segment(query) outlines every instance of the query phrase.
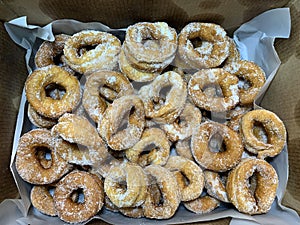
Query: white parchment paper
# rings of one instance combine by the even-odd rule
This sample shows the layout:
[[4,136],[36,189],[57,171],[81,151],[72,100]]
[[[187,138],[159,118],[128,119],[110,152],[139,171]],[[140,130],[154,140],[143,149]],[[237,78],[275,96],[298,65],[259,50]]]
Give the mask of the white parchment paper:
[[[287,147],[285,147],[281,154],[271,160],[271,163],[277,171],[279,178],[279,186],[276,197],[271,209],[267,214],[252,216],[240,213],[229,204],[223,204],[211,213],[203,215],[198,215],[188,211],[182,206],[180,206],[175,216],[167,220],[134,219],[123,216],[121,214],[103,210],[92,219],[101,219],[112,224],[181,224],[192,222],[213,220],[232,216],[231,225],[271,224],[286,225],[300,225],[299,215],[294,211],[281,205],[281,201],[286,188],[288,176],[288,156]],[[275,38],[288,38],[290,33],[291,25],[289,8],[281,8],[268,11],[256,17],[238,28],[234,33],[234,39],[241,53],[242,58],[253,61],[263,68],[267,76],[267,81],[262,91],[256,101],[258,105],[280,65],[280,61],[274,47],[274,42]],[[57,20],[43,27],[28,25],[26,21],[26,17],[21,17],[4,24],[5,28],[14,42],[27,50],[26,59],[28,73],[31,73],[34,68],[33,57],[39,45],[44,40],[54,41],[54,34],[63,33],[72,34],[85,29],[89,29],[100,30],[110,32],[122,39],[124,36],[124,29],[112,29],[100,23],[95,22],[91,23],[83,23],[73,20]],[[14,166],[14,160],[17,146],[20,135],[31,128],[26,113],[26,99],[23,92],[18,116],[11,159],[11,169],[13,174],[21,196],[21,200],[17,199],[6,200],[0,204],[0,224],[29,224],[33,225],[46,224],[60,225],[65,224],[56,217],[48,217],[38,212],[30,206],[29,194],[31,186],[22,180],[18,175]]]

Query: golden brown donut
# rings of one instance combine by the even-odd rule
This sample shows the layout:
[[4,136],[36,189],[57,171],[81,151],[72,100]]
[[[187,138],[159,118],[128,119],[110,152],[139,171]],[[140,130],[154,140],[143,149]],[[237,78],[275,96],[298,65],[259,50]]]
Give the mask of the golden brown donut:
[[158,71],[154,72],[149,72],[137,69],[132,66],[128,61],[124,53],[124,50],[122,49],[119,56],[119,66],[121,71],[131,80],[139,82],[144,82],[153,80],[153,79],[159,75],[159,73]]
[[188,201],[193,200],[197,198],[201,195],[204,185],[204,176],[201,168],[194,162],[186,158],[179,156],[170,156],[165,166],[163,166],[171,171],[171,172],[176,173],[175,178],[176,176],[177,181],[181,194],[181,201]]
[[206,170],[204,172],[205,183],[205,187],[209,195],[223,202],[225,202],[229,203],[228,197],[227,195],[225,183],[221,178],[221,176],[217,173],[212,171]]
[[[25,85],[26,96],[28,101],[31,105],[40,115],[51,118],[57,118],[67,112],[71,112],[79,103],[81,95],[79,81],[72,75],[63,69],[57,66],[52,65],[50,66],[44,67],[36,70],[28,76]],[[54,99],[47,96],[45,90],[47,86],[53,84],[58,85],[65,89],[65,93],[61,99]]]
[[[44,129],[35,129],[28,132],[21,136],[18,144],[15,163],[18,174],[26,181],[33,184],[50,184],[56,181],[69,171],[70,168],[67,162],[58,154],[56,154],[56,149],[63,148],[67,148],[66,143],[55,139],[55,137],[51,135],[51,131]],[[47,168],[44,168],[40,162],[37,156],[39,151],[43,151],[44,156],[49,153],[51,162],[51,166],[46,162]]]
[[[119,39],[113,35],[105,32],[90,30],[85,30],[75,34],[68,39],[65,44],[64,50],[65,60],[70,67],[74,70],[80,73],[87,75],[98,70],[113,70],[117,65],[118,55],[121,48],[121,44]],[[82,54],[78,54],[79,50],[83,48],[87,48],[90,47],[94,48],[94,49],[82,51]]]
[[[180,115],[181,111],[183,110],[186,99],[187,93],[186,84],[183,80],[180,75],[173,71],[169,71],[157,77],[149,84],[144,86],[140,89],[139,94],[144,103],[146,117],[151,118],[156,122],[161,123],[170,123],[174,122],[176,118]],[[168,92],[168,88],[170,89]]]
[[145,202],[142,206],[143,206],[144,212],[145,217],[149,218],[158,219],[167,219],[172,217],[175,213],[179,206],[181,197],[180,194],[175,177],[172,174],[169,170],[161,166],[157,165],[150,165],[145,168],[145,172],[151,177],[150,181],[157,183],[161,193],[163,199],[162,203],[157,203],[157,198],[151,193],[147,196]]
[[220,68],[216,68],[212,69],[204,69],[200,70],[193,75],[188,84],[188,91],[191,98],[195,105],[201,108],[209,111],[220,112],[226,111],[231,109],[235,107],[239,102],[238,78],[231,74]]
[[52,42],[48,41],[44,41],[40,46],[34,58],[36,67],[39,68],[51,65],[56,65],[60,66],[70,73],[74,75],[74,71],[67,65],[63,62],[61,58],[63,55],[63,49],[65,45],[65,42],[71,37],[68,35],[64,34],[54,35],[55,40]]
[[143,167],[144,167],[150,164],[163,165],[167,162],[170,152],[170,146],[167,138],[165,133],[161,129],[157,128],[149,128],[144,130],[140,140],[132,147],[126,150],[125,149],[126,158],[132,162],[136,163]]
[[172,142],[185,139],[190,137],[192,134],[194,130],[201,122],[202,115],[200,110],[192,104],[190,103],[186,103],[184,108],[180,115],[179,115],[173,123],[169,124],[165,124],[161,126],[164,131],[166,132],[167,136]]
[[[192,153],[196,162],[205,168],[213,171],[220,172],[226,171],[232,168],[237,165],[240,161],[243,152],[243,148],[242,141],[239,135],[235,132],[225,125],[215,122],[205,122],[200,125],[195,131],[192,137],[191,143],[191,147]],[[222,150],[222,144],[226,146]]]
[[[57,211],[59,218],[65,222],[74,223],[84,222],[92,217],[102,208],[104,200],[104,195],[103,186],[100,185],[99,181],[94,178],[90,173],[82,171],[73,171],[61,179],[58,183],[54,193],[54,197],[55,207]],[[84,202],[77,201],[73,201],[71,197],[74,192],[82,192],[84,198]]]
[[177,141],[175,144],[175,150],[177,154],[178,155],[186,158],[190,160],[194,161],[193,154],[192,156],[191,149],[191,136],[190,138],[182,140]]
[[169,27],[167,23],[161,22],[152,23],[146,22],[141,22],[135,24],[128,27],[126,31],[125,40],[123,44],[125,54],[131,65],[137,69],[150,72],[155,72],[164,68],[171,63],[175,55],[177,47],[177,34],[174,28]]
[[[144,129],[145,122],[144,106],[142,100],[138,96],[134,95],[126,95],[128,96],[123,96],[115,100],[106,110],[102,119],[98,125],[98,130],[102,137],[111,148],[115,150],[122,150],[127,149],[135,145],[139,140],[141,136]],[[122,128],[126,122],[127,126],[124,128]]]
[[203,214],[208,213],[219,207],[220,203],[220,201],[208,195],[204,195],[206,196],[200,196],[199,198],[186,202],[185,202],[182,204],[186,207],[185,208],[197,214]]
[[42,128],[50,128],[56,124],[58,120],[46,117],[45,117],[39,114],[34,110],[30,104],[28,104],[28,109],[27,114],[29,119],[31,123],[37,127]]
[[106,194],[112,203],[118,207],[133,207],[142,205],[144,203],[147,193],[147,178],[145,173],[140,166],[126,163],[116,167],[112,167],[109,172],[109,173],[105,179],[104,184],[104,189]]
[[239,88],[240,104],[244,105],[251,104],[254,102],[255,98],[258,94],[265,83],[266,81],[266,76],[264,71],[257,65],[253,62],[245,60],[241,60],[239,61],[233,62],[229,68],[225,68],[226,70],[232,74],[237,76],[239,79]]
[[85,109],[91,118],[97,123],[101,120],[103,114],[107,107],[107,102],[111,102],[117,98],[126,95],[130,95],[134,93],[134,90],[131,84],[128,80],[122,73],[111,71],[98,71],[93,73],[87,78],[84,89],[82,102]]
[[[229,51],[229,45],[228,38],[224,29],[220,26],[212,23],[208,23],[192,22],[185,26],[181,31],[178,36],[178,52],[179,56],[184,62],[197,69],[217,67],[228,57]],[[201,46],[193,46],[193,40],[197,40],[197,38],[201,40]]]
[[46,185],[42,186],[35,186],[31,189],[30,198],[32,205],[39,211],[44,214],[51,216],[57,216],[57,213],[55,208],[55,204],[53,198],[50,191],[55,189],[55,185]]
[[232,64],[238,61],[240,61],[241,57],[240,58],[240,54],[235,43],[233,39],[228,37],[229,45],[229,54],[228,56],[222,64],[224,64],[222,68],[226,70],[226,69],[231,67]]
[[[253,110],[247,113],[242,117],[240,127],[240,131],[243,137],[244,144],[247,150],[257,155],[257,157],[262,159],[268,157],[273,157],[279,154],[282,150],[286,142],[286,131],[284,123],[281,120],[276,114],[270,111],[263,109],[256,109],[258,110]],[[263,127],[267,135],[267,143],[257,138],[254,133],[254,128],[257,124],[261,124]]]
[[[229,173],[226,188],[229,199],[237,209],[241,212],[246,213],[251,215],[255,214],[259,214],[268,212],[275,198],[278,184],[278,177],[276,172],[274,168],[268,163],[265,160],[253,158],[248,158],[242,160],[240,164],[231,171]],[[251,194],[249,182],[250,177],[256,172],[257,181],[256,188],[254,194]]]

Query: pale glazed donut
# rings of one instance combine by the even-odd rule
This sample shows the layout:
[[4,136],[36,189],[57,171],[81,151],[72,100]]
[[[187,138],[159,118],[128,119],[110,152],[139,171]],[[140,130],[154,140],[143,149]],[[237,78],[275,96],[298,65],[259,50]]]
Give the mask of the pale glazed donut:
[[37,127],[42,128],[50,128],[56,124],[58,120],[46,117],[45,117],[39,114],[34,110],[30,104],[28,104],[28,109],[27,114],[29,119],[31,123]]
[[[26,181],[33,184],[51,184],[59,179],[70,170],[70,167],[66,161],[58,154],[56,154],[56,149],[63,148],[67,148],[66,143],[55,139],[56,138],[52,136],[50,131],[45,129],[35,129],[28,132],[21,136],[17,149],[16,157],[16,161],[15,163],[17,171],[22,178]],[[37,154],[39,151],[50,152],[51,156],[51,166],[47,163],[47,168],[44,168],[39,161]]]
[[[169,71],[157,77],[149,84],[144,86],[140,89],[139,94],[144,103],[146,117],[151,118],[156,122],[161,123],[173,123],[180,114],[184,107],[186,101],[187,93],[186,84],[183,80],[180,75],[173,71]],[[164,88],[167,88],[170,87],[169,93],[162,93]],[[162,94],[166,94],[166,96],[161,96]]]
[[[237,209],[241,212],[249,214],[259,214],[268,212],[275,198],[278,184],[278,177],[276,172],[274,168],[268,163],[264,160],[258,159],[252,157],[252,158],[243,159],[239,165],[229,172],[226,188],[229,199]],[[248,181],[250,177],[255,173],[253,172],[257,172],[256,174],[257,182],[255,192],[256,193],[252,194],[248,187],[250,186]]]
[[[68,39],[65,44],[64,50],[65,60],[70,67],[76,71],[83,74],[87,75],[98,70],[113,70],[117,65],[118,55],[121,48],[121,44],[119,39],[113,35],[105,32],[90,30],[85,30],[75,34]],[[85,48],[87,46],[91,46],[96,48],[88,51],[84,51],[83,54],[79,55],[78,52],[81,48]]]
[[153,80],[153,79],[159,75],[159,72],[150,72],[139,70],[133,67],[128,61],[124,53],[123,49],[122,49],[119,56],[119,66],[121,71],[131,80],[139,82],[144,82]]
[[52,196],[50,192],[51,187],[52,188],[55,189],[55,185],[46,185],[42,186],[35,186],[31,189],[30,198],[32,205],[39,211],[44,214],[51,216],[57,216],[57,213],[55,208],[55,204]]
[[128,27],[126,31],[125,40],[123,44],[125,54],[127,58],[134,68],[140,69],[144,71],[153,72],[161,70],[171,63],[175,55],[177,47],[177,34],[174,28],[169,27],[167,23],[161,22],[152,23],[146,22],[140,22]]
[[242,60],[231,63],[229,67],[225,69],[232,74],[237,76],[240,79],[239,84],[239,88],[240,104],[244,105],[251,104],[254,102],[255,98],[258,94],[265,83],[266,81],[266,76],[264,71],[257,65],[253,62],[245,60]]
[[191,141],[191,136],[190,138],[182,140],[177,141],[175,144],[175,150],[177,154],[178,155],[186,158],[193,161],[194,160],[193,156],[191,152],[191,145],[190,147]]
[[[63,54],[63,49],[65,45],[65,42],[71,37],[68,35],[64,34],[54,35],[55,40],[52,42],[48,41],[44,41],[40,46],[37,52],[36,53],[34,60],[35,60],[36,67],[39,68],[51,65],[56,65],[60,66],[68,72],[72,74],[74,74],[74,72],[69,66],[65,64],[61,58]],[[60,57],[59,62],[56,62],[56,58],[57,58]]]
[[[193,22],[185,26],[181,31],[178,36],[178,52],[179,56],[184,62],[197,69],[217,67],[228,57],[229,51],[229,43],[228,38],[225,31],[221,26],[211,23],[207,23]],[[193,45],[191,40],[197,38],[201,38],[201,46],[195,48]]]
[[[284,123],[281,120],[276,114],[270,111],[263,109],[256,109],[258,110],[253,110],[247,113],[242,117],[240,127],[240,131],[242,135],[245,146],[247,150],[257,155],[257,157],[262,159],[268,157],[273,157],[279,154],[282,150],[286,142],[286,131]],[[267,136],[267,143],[257,138],[254,133],[253,128],[256,126],[255,123],[261,123],[266,132]]]
[[111,71],[98,71],[93,73],[87,78],[84,89],[82,102],[85,109],[91,118],[97,123],[100,121],[107,107],[107,101],[111,102],[115,99],[125,95],[130,95],[134,93],[134,90],[131,84],[128,80],[122,73]]
[[[165,133],[161,129],[157,128],[149,128],[144,130],[140,140],[132,147],[126,150],[125,149],[126,158],[130,161],[138,164],[143,167],[144,167],[150,164],[163,165],[167,162],[170,152],[170,146],[167,138]],[[143,153],[145,150],[146,154]]]
[[170,140],[174,142],[175,141],[182,140],[190,137],[192,134],[194,130],[201,122],[202,115],[200,110],[192,104],[190,103],[186,103],[184,108],[182,112],[181,113],[172,124],[164,124],[160,127],[166,132],[167,136]]
[[[59,218],[65,222],[74,223],[84,222],[92,217],[102,208],[104,200],[104,195],[103,186],[101,186],[99,181],[94,176],[87,172],[81,171],[73,171],[61,179],[58,183],[54,193],[54,197],[55,207],[57,211]],[[84,202],[77,202],[72,200],[71,195],[75,192],[81,190],[84,196]]]
[[[181,201],[188,201],[193,200],[197,198],[201,195],[204,185],[204,176],[201,168],[194,162],[186,158],[179,156],[170,156],[165,166],[163,166],[171,171],[171,172],[176,173],[175,178],[176,176],[177,181],[181,194]],[[187,183],[186,181],[187,178]]]
[[[205,122],[200,125],[195,131],[192,137],[191,143],[191,147],[192,153],[196,162],[205,168],[211,170],[218,172],[226,171],[234,167],[240,162],[243,151],[242,141],[239,135],[235,132],[225,125],[215,122]],[[225,151],[222,151],[221,143],[225,143]]]
[[239,103],[239,99],[238,78],[231,74],[220,68],[215,68],[213,69],[204,69],[200,70],[193,75],[188,84],[188,89],[189,95],[196,106],[209,111],[220,112],[229,110],[235,107]]
[[150,165],[145,168],[146,173],[153,178],[148,180],[153,181],[158,184],[163,200],[161,204],[157,203],[156,200],[151,193],[147,196],[145,202],[142,206],[143,206],[144,212],[145,217],[149,218],[158,219],[167,219],[172,217],[175,213],[179,206],[181,197],[180,194],[175,177],[172,174],[169,170],[165,168],[158,165]]
[[147,193],[147,178],[145,173],[140,166],[126,163],[116,167],[112,167],[104,181],[104,189],[106,194],[112,203],[118,207],[133,207],[142,205],[144,203]]
[[[127,149],[135,145],[139,140],[141,136],[144,129],[145,122],[144,106],[142,100],[138,96],[134,95],[126,95],[128,96],[123,96],[115,100],[106,110],[102,119],[98,125],[98,130],[102,137],[112,149],[117,150],[122,150]],[[120,126],[122,129],[122,122],[127,122],[127,127],[120,130]]]
[[[81,95],[79,82],[76,77],[70,74],[66,71],[58,66],[51,65],[46,67],[40,68],[36,70],[28,76],[25,85],[26,96],[28,101],[31,105],[40,115],[51,118],[57,118],[67,112],[71,112],[79,103]],[[47,86],[53,84],[62,86],[66,91],[66,92],[61,99],[54,99],[47,96],[45,90]]]
[[228,197],[227,195],[225,183],[221,178],[221,176],[217,173],[212,171],[206,170],[204,172],[205,183],[205,187],[209,195],[223,202],[229,203]]
[[208,195],[204,195],[206,196],[200,196],[199,198],[186,202],[183,203],[184,207],[189,210],[197,214],[203,214],[208,213],[219,207],[220,203],[220,201]]

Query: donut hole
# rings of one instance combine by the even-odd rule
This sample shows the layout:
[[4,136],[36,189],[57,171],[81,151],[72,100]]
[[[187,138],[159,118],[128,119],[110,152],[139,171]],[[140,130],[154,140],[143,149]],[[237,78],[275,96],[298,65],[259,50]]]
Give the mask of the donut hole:
[[74,189],[70,195],[70,198],[74,203],[83,204],[85,201],[84,191],[83,188],[77,188],[75,191]]
[[52,197],[54,196],[55,188],[56,187],[49,185],[51,186],[47,186],[47,190]]
[[141,33],[141,39],[140,43],[146,48],[151,49],[159,49],[161,45],[159,39],[155,38],[155,36],[150,30],[146,29],[145,31]]
[[64,64],[61,58],[63,56],[63,52],[62,52],[58,54],[57,54],[53,57],[53,61],[54,65],[61,66],[65,65]]
[[117,134],[116,133],[121,131],[127,129],[130,123],[131,118],[135,113],[136,109],[133,105],[130,109],[131,110],[127,110],[123,115],[122,119],[121,119],[118,127],[115,133],[113,134]]
[[199,37],[194,37],[189,39],[194,49],[200,53],[201,54],[210,54],[212,52],[213,48],[213,44],[210,42],[203,40]]
[[217,132],[218,133],[213,134],[210,139],[208,143],[209,150],[214,153],[221,152],[227,151],[226,150],[226,146],[223,139],[222,135]]
[[44,89],[45,89],[46,97],[47,97],[51,98],[55,100],[59,100],[62,99],[66,92],[66,89],[62,86],[58,84],[54,83],[49,83],[51,84],[46,85]]
[[163,87],[162,87],[159,92],[158,94],[159,95],[152,98],[152,102],[155,110],[159,110],[165,103],[167,96],[171,90],[172,89],[172,85],[167,85]]
[[164,204],[164,200],[162,191],[159,184],[157,180],[154,176],[150,175],[148,175],[149,183],[148,191],[149,189],[151,194],[150,196],[152,200],[152,203],[156,206],[162,206]]
[[250,192],[252,196],[254,196],[255,199],[255,194],[257,186],[257,177],[259,173],[256,171],[254,171],[254,173],[249,178],[247,181],[248,182],[247,185]]
[[189,124],[188,123],[185,117],[184,116],[180,116],[176,118],[175,123],[178,124],[179,127],[185,127]]
[[85,53],[94,49],[97,47],[97,44],[90,44],[92,45],[87,44],[85,45],[80,46],[77,50],[77,55],[80,57],[84,55]]
[[116,99],[118,95],[118,92],[112,87],[105,84],[99,88],[99,95],[105,99],[108,103],[112,104],[115,98]]
[[41,166],[45,169],[49,169],[51,167],[52,163],[52,157],[51,152],[52,152],[48,147],[44,146],[39,146],[35,147],[35,155],[37,159]]
[[143,149],[142,150],[139,155],[139,159],[138,164],[143,167],[144,167],[151,164],[153,159],[154,158],[150,156],[155,156],[157,151],[159,151],[160,150],[158,146],[153,143],[148,143],[150,144],[145,145]]
[[224,97],[223,92],[220,85],[213,83],[212,83],[205,85],[203,88],[203,92],[207,97],[211,98],[220,97]]
[[247,90],[251,88],[252,84],[251,86],[251,82],[246,79],[242,77],[239,77],[238,86],[239,89]]
[[262,123],[258,121],[254,121],[253,130],[253,135],[260,141],[266,144],[269,143],[268,136],[266,129],[265,129],[263,124]]

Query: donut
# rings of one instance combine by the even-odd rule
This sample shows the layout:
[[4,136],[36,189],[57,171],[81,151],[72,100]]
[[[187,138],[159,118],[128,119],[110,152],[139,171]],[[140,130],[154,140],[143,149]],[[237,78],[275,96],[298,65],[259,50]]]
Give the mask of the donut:
[[225,125],[215,122],[204,122],[197,128],[192,136],[191,143],[191,147],[192,153],[196,162],[203,167],[210,170],[218,172],[223,172],[231,169],[239,163],[243,152],[243,148],[242,141],[239,135],[235,132]]
[[187,93],[186,85],[180,75],[173,71],[169,71],[157,77],[149,84],[142,87],[139,91],[139,95],[144,102],[145,110],[146,117],[150,118],[159,123],[173,123],[180,114],[184,107],[186,101]]
[[170,153],[170,146],[167,138],[165,133],[161,129],[157,128],[149,128],[144,130],[140,140],[132,147],[126,150],[125,149],[126,158],[130,161],[138,164],[143,167],[152,164],[160,165],[164,165],[167,161]]
[[34,59],[36,67],[39,68],[51,65],[55,65],[60,66],[68,72],[72,74],[74,74],[74,72],[69,66],[65,64],[61,58],[63,55],[63,51],[65,44],[65,42],[71,37],[68,35],[64,34],[54,35],[55,40],[52,42],[48,41],[44,41],[40,46],[36,54]]
[[[222,64],[223,61],[228,57],[229,53],[229,43],[227,35],[225,30],[220,26],[216,24],[210,23],[192,22],[185,26],[181,31],[178,36],[178,54],[181,59],[192,67],[199,69],[216,67]],[[192,44],[200,38],[200,47],[198,43]]]
[[161,126],[164,131],[165,131],[167,136],[172,142],[185,139],[190,137],[192,134],[194,130],[201,122],[202,115],[200,110],[192,104],[190,103],[186,103],[185,107],[181,113],[172,124],[165,124]]
[[205,183],[205,187],[209,195],[223,202],[229,203],[228,197],[227,195],[225,183],[221,178],[221,176],[217,173],[212,171],[206,170],[204,172]]
[[175,174],[176,179],[181,193],[181,201],[188,201],[193,200],[197,198],[201,195],[204,185],[204,176],[201,168],[194,162],[186,158],[179,156],[171,156],[164,167],[168,169]]
[[120,208],[113,204],[107,195],[105,193],[104,201],[104,205],[105,209],[106,209],[112,212],[119,212],[119,210]]
[[[80,171],[72,171],[59,181],[55,190],[53,198],[54,198],[55,205],[59,218],[64,221],[70,223],[77,223],[86,221],[95,215],[102,208],[104,199],[104,195],[103,186],[101,186],[99,180],[98,180],[88,172]],[[73,201],[71,195],[77,192],[82,193],[84,197],[84,201]]]
[[90,117],[97,123],[101,120],[103,114],[107,107],[107,104],[113,102],[115,99],[125,95],[130,95],[134,93],[134,90],[131,84],[128,80],[122,73],[111,71],[97,71],[92,74],[87,78],[84,89],[82,101],[84,107]]
[[34,207],[40,212],[46,215],[53,216],[57,216],[57,211],[56,213],[55,205],[52,194],[50,193],[55,189],[55,185],[50,185],[52,184],[48,185],[38,186],[33,186],[30,193],[30,199],[33,206]]
[[159,70],[161,70],[171,63],[174,58],[177,47],[177,34],[174,28],[169,27],[167,23],[161,22],[152,23],[148,22],[141,22],[130,26],[127,28],[125,38],[123,45],[125,55],[133,67],[144,71],[151,72],[156,72]]
[[126,57],[123,49],[122,49],[119,56],[119,66],[121,71],[131,80],[138,82],[144,82],[151,81],[160,74],[158,73],[160,72],[149,72],[141,70],[139,70],[133,67],[128,61]]
[[147,178],[145,173],[141,167],[137,165],[127,163],[116,167],[112,167],[104,181],[104,189],[106,194],[112,203],[118,207],[122,208],[123,207],[133,207],[142,205],[144,203],[147,193]]
[[220,201],[208,195],[204,195],[206,196],[201,196],[198,198],[187,202],[183,202],[184,207],[190,211],[197,214],[203,214],[208,213],[220,206]]
[[204,69],[200,70],[193,75],[188,84],[188,92],[194,104],[200,108],[210,111],[218,112],[222,112],[227,111],[235,107],[239,103],[239,99],[238,78],[231,74],[220,68],[215,68],[211,69]]
[[[66,62],[72,69],[82,74],[87,75],[98,70],[114,70],[117,65],[118,55],[121,48],[121,44],[119,39],[113,35],[105,32],[90,30],[84,30],[77,33],[70,37],[66,42],[63,50]],[[86,50],[80,52],[83,54],[79,54],[81,48]],[[89,50],[90,46],[93,49]]]
[[[33,129],[20,137],[17,149],[15,163],[18,174],[20,175],[22,179],[32,184],[50,184],[56,181],[69,171],[70,167],[66,161],[58,154],[56,154],[56,149],[63,148],[68,148],[65,142],[60,141],[56,140],[54,136],[52,136],[50,131],[46,129]],[[49,163],[42,163],[47,166],[44,168],[39,161],[38,152],[43,152],[44,158],[48,155],[51,161],[51,165],[49,168]]]
[[155,197],[153,197],[152,192],[148,194],[145,201],[143,205],[144,213],[145,218],[159,219],[167,219],[172,217],[175,213],[179,206],[181,197],[180,192],[177,185],[176,179],[173,175],[171,171],[161,166],[157,165],[149,165],[144,169],[148,176],[152,177],[151,181],[157,183],[161,193],[162,197],[162,203],[157,203]]
[[239,79],[239,85],[238,83],[239,90],[240,104],[244,105],[251,104],[254,102],[255,98],[258,94],[265,83],[266,81],[266,76],[264,71],[257,65],[253,62],[245,60],[241,60],[239,61],[233,62],[229,68],[225,68],[226,70],[227,71],[234,75],[236,75]]
[[[253,157],[251,158],[243,159],[237,167],[230,171],[228,176],[226,188],[229,200],[240,212],[246,213],[251,215],[256,214],[260,214],[268,212],[275,198],[278,185],[278,178],[277,174],[275,170],[269,163],[262,159],[253,158]],[[256,172],[257,181],[255,190],[254,194],[251,194],[249,182],[249,178]]]
[[126,216],[132,218],[140,218],[144,217],[144,212],[142,206],[137,206],[139,207],[129,207],[121,208],[119,209],[120,213],[121,213]]
[[45,117],[39,114],[34,110],[30,104],[28,104],[28,107],[27,114],[30,121],[33,125],[39,128],[50,128],[56,124],[58,120],[46,117]]
[[181,156],[193,161],[194,160],[193,156],[191,152],[191,146],[190,148],[191,140],[191,136],[190,138],[182,140],[180,140],[176,142],[174,148],[175,146],[175,150],[177,154],[177,155]]
[[[114,101],[106,110],[104,114],[102,119],[98,125],[99,132],[108,145],[110,147],[115,150],[122,150],[127,149],[133,146],[140,140],[145,124],[145,117],[144,106],[142,100],[138,96],[134,95],[126,95],[114,100]],[[127,126],[123,128],[125,123]]]
[[[256,109],[258,110],[253,110],[245,114],[242,118],[240,124],[240,131],[243,137],[243,141],[245,146],[248,151],[258,155],[256,157],[263,159],[267,157],[273,157],[279,154],[282,150],[286,142],[286,131],[285,126],[281,119],[274,113],[268,110],[262,109]],[[255,136],[253,127],[261,125],[265,131],[267,136],[267,143],[259,139]]]
[[[81,97],[79,81],[72,75],[63,69],[57,66],[52,65],[50,66],[44,67],[36,70],[29,75],[26,81],[25,86],[26,96],[29,103],[39,114],[45,117],[53,118],[57,118],[67,112],[71,112],[79,103]],[[46,95],[45,87],[52,84],[60,86],[65,89],[65,93],[61,99],[54,99]]]

